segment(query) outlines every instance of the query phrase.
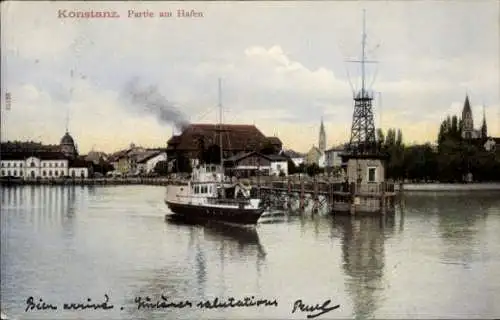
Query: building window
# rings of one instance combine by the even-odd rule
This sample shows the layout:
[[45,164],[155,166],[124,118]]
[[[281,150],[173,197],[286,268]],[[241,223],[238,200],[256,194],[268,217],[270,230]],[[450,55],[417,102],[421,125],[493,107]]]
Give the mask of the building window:
[[368,170],[368,182],[376,182],[376,168],[374,167],[369,167]]
[[7,167],[10,167],[11,164],[9,163],[7,163]]
[[51,163],[49,163],[49,167],[52,167],[54,165]]
[[46,174],[46,172],[47,171],[43,170],[42,174],[45,178]]
[[1,163],[1,167],[5,167],[5,164],[3,163]]
[[59,173],[56,169],[54,172],[55,177],[56,176],[58,176],[58,172]]
[[75,171],[73,170],[71,170],[71,176],[74,177],[75,177]]
[[13,172],[13,176],[17,176],[17,170],[14,170]]
[[52,175],[52,170],[49,170],[49,174],[48,174],[50,178]]
[[1,175],[4,176],[5,176],[5,170],[1,170]]
[[13,167],[17,167],[17,163],[13,163]]
[[61,170],[60,173],[61,176],[64,176],[64,171]]
[[31,171],[31,178],[35,178],[35,172],[33,171]]
[[20,171],[20,176],[23,176],[23,171]]
[[23,167],[23,163],[20,163],[20,167],[22,168]]
[[55,163],[54,166],[57,167],[58,167],[58,163]]
[[9,176],[11,176],[11,171],[9,169],[7,172],[8,177]]
[[33,160],[30,164],[31,167],[35,167],[35,164]]

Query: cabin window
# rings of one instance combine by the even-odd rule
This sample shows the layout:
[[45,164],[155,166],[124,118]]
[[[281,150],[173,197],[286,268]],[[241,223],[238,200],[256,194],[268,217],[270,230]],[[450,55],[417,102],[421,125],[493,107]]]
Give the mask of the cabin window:
[[374,167],[369,167],[368,170],[368,182],[376,182],[376,168]]

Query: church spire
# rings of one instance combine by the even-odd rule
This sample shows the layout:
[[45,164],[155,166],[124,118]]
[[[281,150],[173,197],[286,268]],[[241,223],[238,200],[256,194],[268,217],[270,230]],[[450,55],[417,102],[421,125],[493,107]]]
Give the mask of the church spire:
[[326,134],[323,121],[323,117],[321,117],[320,131],[319,134],[319,141],[318,145],[319,149],[322,153],[326,150]]
[[473,138],[474,133],[474,129],[472,113],[468,94],[466,94],[466,96],[462,113],[462,137],[466,139],[470,139]]
[[487,126],[485,112],[485,107],[483,103],[483,120],[481,128],[481,134],[482,138],[487,138],[488,134],[487,133]]

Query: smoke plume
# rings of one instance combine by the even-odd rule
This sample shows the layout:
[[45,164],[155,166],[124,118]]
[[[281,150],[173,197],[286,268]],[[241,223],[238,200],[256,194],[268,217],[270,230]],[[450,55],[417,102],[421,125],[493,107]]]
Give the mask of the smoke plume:
[[138,79],[131,79],[124,87],[123,97],[126,101],[129,108],[131,108],[131,111],[139,113],[143,112],[147,114],[155,116],[158,121],[163,124],[173,124],[177,130],[183,131],[189,124],[186,115],[165,98],[158,90],[156,86],[141,87],[139,83]]

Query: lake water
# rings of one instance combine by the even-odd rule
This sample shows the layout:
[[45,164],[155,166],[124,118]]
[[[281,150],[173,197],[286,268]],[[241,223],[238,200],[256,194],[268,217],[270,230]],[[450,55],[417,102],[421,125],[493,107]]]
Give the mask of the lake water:
[[[254,232],[234,229],[181,225],[165,222],[164,215],[169,212],[163,204],[164,188],[148,186],[77,187],[61,186],[25,186],[1,189],[1,307],[4,314],[17,319],[305,319],[308,313],[291,311],[294,303],[298,298],[309,304],[320,304],[329,299],[340,306],[317,319],[376,318],[383,319],[446,318],[493,318],[500,315],[500,192],[406,193],[394,216],[357,218],[308,215],[292,218],[285,222],[259,225]],[[278,306],[204,309],[196,307],[198,301],[230,298],[241,299],[252,296],[256,299],[276,300]],[[155,302],[162,294],[172,301],[190,300],[194,307],[162,309],[138,309],[135,298],[148,296]],[[63,303],[103,303],[105,293],[114,307],[106,311],[62,311]],[[57,311],[24,311],[29,296],[58,307]]]

